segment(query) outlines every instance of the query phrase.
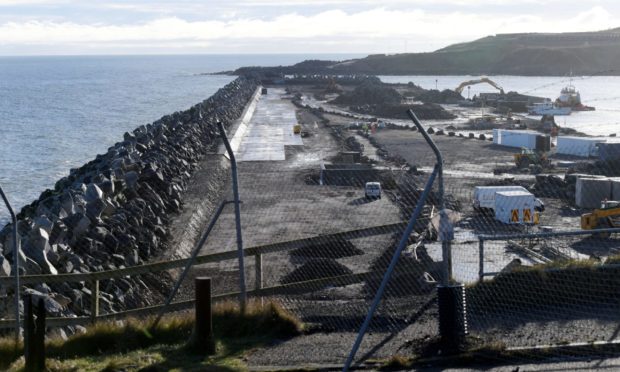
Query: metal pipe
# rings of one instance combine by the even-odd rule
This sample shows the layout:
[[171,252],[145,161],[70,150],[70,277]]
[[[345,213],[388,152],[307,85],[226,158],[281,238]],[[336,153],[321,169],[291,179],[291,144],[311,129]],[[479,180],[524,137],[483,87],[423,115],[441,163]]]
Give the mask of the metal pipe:
[[348,371],[357,352],[376,309],[382,298],[383,294],[403,250],[405,248],[410,235],[414,228],[417,220],[422,211],[439,170],[439,166],[436,165],[426,184],[423,192],[416,205],[416,207],[402,236],[398,246],[393,256],[367,315],[359,332],[357,338],[347,359],[343,368],[344,372]]
[[188,262],[187,262],[172,291],[168,296],[164,306],[160,309],[156,318],[151,326],[151,328],[155,327],[161,319],[166,309],[170,304],[176,295],[177,292],[190,269],[199,253],[202,248],[220,216],[226,204],[232,203],[229,201],[223,201],[216,211],[200,241],[194,248]]
[[450,282],[452,275],[452,266],[451,245],[453,238],[453,234],[452,227],[446,212],[445,205],[445,196],[443,172],[443,158],[440,151],[434,142],[423,128],[421,123],[413,111],[410,108],[407,113],[435,154],[436,158],[436,165],[439,169],[438,180],[438,193],[440,214],[439,233],[439,238],[442,242],[442,248],[443,272],[441,284],[447,286]]
[[241,309],[244,313],[246,305],[246,294],[244,258],[240,214],[240,207],[238,185],[237,163],[233,151],[227,138],[223,124],[219,121],[216,121],[220,131],[220,135],[223,141],[230,158],[231,166],[233,189],[235,209],[236,234],[237,240],[239,274],[239,281],[240,293],[239,297]]
[[11,216],[13,228],[12,234],[13,246],[14,275],[15,279],[15,318],[16,322],[15,327],[15,336],[17,342],[20,338],[20,321],[19,304],[20,292],[19,269],[20,254],[19,250],[17,226],[17,219],[13,209],[10,204],[1,186],[0,187],[0,194]]

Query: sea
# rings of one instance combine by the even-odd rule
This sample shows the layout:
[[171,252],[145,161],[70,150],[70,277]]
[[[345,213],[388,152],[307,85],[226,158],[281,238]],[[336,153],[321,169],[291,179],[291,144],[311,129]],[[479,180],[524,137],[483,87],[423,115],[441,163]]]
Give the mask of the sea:
[[[172,56],[98,56],[0,57],[0,184],[16,212],[37,198],[45,189],[52,188],[57,180],[67,175],[70,169],[81,166],[123,138],[123,133],[143,124],[150,123],[164,115],[183,110],[205,99],[232,80],[234,76],[214,75],[210,73],[233,70],[243,66],[261,66],[290,65],[308,59],[344,60],[364,56],[349,54],[281,54],[277,55],[194,55]],[[620,77],[572,77],[572,83],[581,91],[583,103],[597,107],[596,112],[583,112],[556,119],[559,124],[569,126],[588,134],[605,136],[620,131]],[[555,98],[568,78],[552,77],[495,76],[491,78],[507,90]],[[460,82],[474,78],[469,76],[380,76],[384,82],[412,82],[425,88],[454,89]],[[472,96],[481,92],[492,92],[493,88],[481,84],[464,91]],[[8,211],[0,202],[0,227],[8,221]]]

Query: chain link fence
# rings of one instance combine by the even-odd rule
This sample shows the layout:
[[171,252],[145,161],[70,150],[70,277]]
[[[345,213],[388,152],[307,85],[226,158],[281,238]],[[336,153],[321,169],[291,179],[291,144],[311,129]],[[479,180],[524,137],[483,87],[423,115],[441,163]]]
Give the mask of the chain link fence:
[[[517,166],[520,150],[491,143],[488,132],[458,133],[445,124],[429,132],[444,156],[445,211],[454,228],[451,244],[451,279],[444,276],[444,247],[440,238],[441,194],[434,185],[406,242],[353,363],[385,362],[397,356],[413,359],[445,356],[440,329],[441,305],[436,291],[440,283],[464,283],[464,297],[455,301],[462,316],[456,320],[467,334],[459,343],[459,350],[499,362],[539,357],[542,346],[547,354],[568,355],[567,344],[616,341],[618,334],[618,252],[620,245],[615,234],[560,235],[565,232],[600,227],[615,227],[613,218],[595,213],[596,226],[582,226],[582,215],[598,208],[601,201],[616,199],[615,163],[573,159],[570,171],[557,165],[570,160],[553,154],[554,167]],[[247,134],[237,147],[246,286],[251,297],[276,300],[307,324],[305,336],[257,351],[248,356],[249,365],[286,366],[306,364],[342,365],[349,354],[433,168],[436,160],[421,134],[410,126],[392,125],[365,130],[353,118],[291,103],[295,92],[271,88],[258,103]],[[30,208],[59,216],[69,208],[81,218],[65,216],[53,222],[44,218],[30,219],[19,233],[29,237],[24,271],[31,275],[118,271],[152,261],[187,258],[222,201],[232,201],[229,161],[218,151],[213,121],[203,121],[188,134],[176,133],[174,120],[169,121],[164,137],[176,135],[184,147],[172,166],[143,160],[118,164],[124,177],[87,175],[80,195],[48,195],[59,200],[60,210],[50,210],[43,201]],[[222,255],[194,265],[173,301],[191,306],[194,277],[211,276],[214,296],[235,298],[240,287],[234,207],[227,203],[199,255]],[[99,279],[99,314],[106,314],[163,304],[178,276],[181,264],[147,273]],[[44,298],[52,317],[91,317],[94,288],[88,281],[65,282],[61,279],[27,286],[29,293]],[[484,210],[478,187],[519,187],[529,205],[513,200]],[[10,318],[11,287],[2,287],[4,318]],[[255,85],[241,86],[238,101],[258,96]],[[5,229],[1,242],[4,256],[11,257],[9,230]],[[127,138],[142,153],[142,129]],[[497,189],[488,194],[495,198],[510,197],[515,190]],[[112,201],[105,199],[117,186],[126,191]],[[381,194],[370,188],[369,181],[381,183]],[[202,118],[198,107],[187,120]],[[244,115],[239,109],[230,109],[229,117]],[[141,182],[138,189],[127,188],[127,182]],[[230,137],[234,136],[235,123],[229,123]],[[46,254],[35,258],[35,247]],[[79,332],[77,325],[67,331]],[[300,123],[299,132],[291,123]]]

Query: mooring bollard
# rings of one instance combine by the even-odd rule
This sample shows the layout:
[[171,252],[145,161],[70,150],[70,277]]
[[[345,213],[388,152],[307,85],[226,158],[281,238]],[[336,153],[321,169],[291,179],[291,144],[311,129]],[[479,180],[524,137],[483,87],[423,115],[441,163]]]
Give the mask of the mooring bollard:
[[[32,298],[31,294],[24,297],[25,316],[24,323],[24,345],[25,371],[30,372],[45,370],[45,333],[46,313],[43,298],[39,299],[37,306],[33,310]],[[36,311],[36,321],[34,317]]]
[[214,354],[216,350],[213,334],[212,312],[211,291],[211,278],[205,277],[195,277],[195,313],[194,348],[198,351],[204,351],[209,354]]

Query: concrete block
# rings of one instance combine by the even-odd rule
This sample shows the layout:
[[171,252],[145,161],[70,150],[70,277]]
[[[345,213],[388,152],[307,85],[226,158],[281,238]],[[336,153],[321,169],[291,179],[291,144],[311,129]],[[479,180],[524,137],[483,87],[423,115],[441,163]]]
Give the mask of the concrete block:
[[612,188],[612,192],[611,199],[614,200],[620,200],[620,178],[610,178]]
[[612,196],[612,182],[606,178],[596,179],[598,178],[578,178],[576,181],[575,204],[581,208],[599,208],[601,201],[605,199],[610,200]]

